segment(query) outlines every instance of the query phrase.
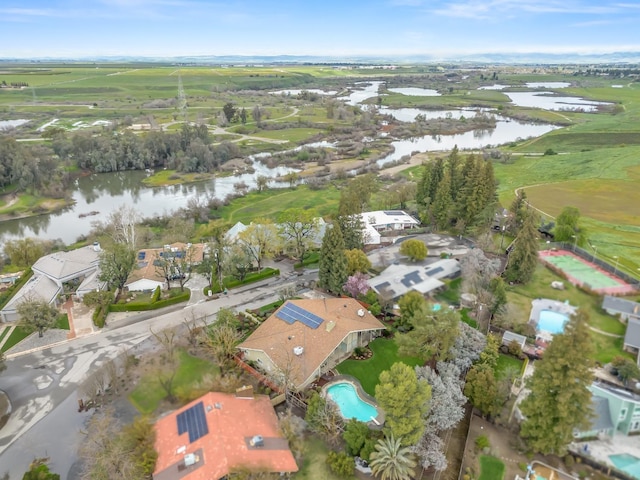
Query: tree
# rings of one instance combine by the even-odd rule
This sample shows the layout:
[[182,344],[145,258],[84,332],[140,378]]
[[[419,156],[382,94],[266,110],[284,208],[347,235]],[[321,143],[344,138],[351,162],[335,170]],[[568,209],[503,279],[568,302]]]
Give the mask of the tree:
[[361,249],[355,248],[349,250],[345,250],[345,254],[347,261],[347,271],[348,275],[354,275],[356,272],[367,273],[371,267],[371,263],[365,253]]
[[137,229],[138,225],[141,220],[141,215],[134,207],[124,204],[110,213],[105,222],[100,221],[92,222],[92,227],[99,233],[105,234],[111,238],[113,242],[127,245],[131,249],[135,250],[138,246],[138,240]]
[[281,250],[282,246],[281,238],[279,234],[277,226],[272,223],[269,219],[259,219],[251,223],[245,230],[238,235],[238,238],[247,245],[247,252],[257,264],[258,271],[262,270],[262,260],[265,258],[272,258],[274,254]]
[[490,280],[489,289],[491,293],[493,298],[489,308],[492,315],[498,314],[504,307],[507,303],[507,295],[505,283],[501,277],[495,277]]
[[573,439],[574,428],[585,429],[590,425],[591,409],[591,393],[587,387],[593,382],[593,346],[590,336],[587,314],[581,310],[576,314],[571,316],[566,325],[563,333],[555,335],[542,360],[536,362],[536,369],[526,383],[531,393],[521,402],[520,409],[526,419],[521,425],[521,434],[533,450],[545,454],[563,455],[566,451],[566,447]]
[[4,253],[9,257],[11,264],[21,268],[32,266],[40,257],[42,257],[45,251],[43,242],[37,239],[28,237],[26,238],[6,241],[4,248]]
[[424,428],[424,417],[428,411],[431,394],[431,388],[426,381],[418,379],[413,369],[402,362],[395,362],[389,370],[383,371],[380,375],[378,384],[375,388],[375,397],[386,414],[385,433],[402,438],[403,445],[415,445],[422,435]]
[[364,226],[361,216],[357,214],[351,215],[341,215],[337,217],[336,221],[342,231],[346,250],[353,250],[355,249],[360,250],[363,248],[365,240],[363,232]]
[[377,180],[375,174],[368,174],[358,176],[351,180],[346,189],[342,190],[339,205],[339,216],[349,216],[359,214],[363,212],[370,202],[371,196],[378,188]]
[[156,271],[167,283],[167,291],[171,288],[171,281],[178,281],[181,291],[184,291],[184,285],[190,280],[193,270],[195,255],[195,248],[191,245],[186,245],[182,247],[165,248],[155,260]]
[[370,289],[368,281],[369,276],[358,272],[353,275],[348,277],[346,282],[343,287],[344,291],[354,298],[358,298],[358,297],[366,294]]
[[536,267],[538,263],[538,247],[537,230],[535,224],[535,215],[532,213],[526,217],[522,228],[515,239],[513,248],[508,257],[508,263],[504,274],[506,281],[524,284],[529,282],[533,276]]
[[315,213],[311,210],[306,210],[299,208],[292,208],[283,211],[278,217],[278,223],[280,232],[285,240],[285,246],[289,246],[298,260],[302,262],[313,243],[319,231],[319,225],[318,220],[314,217]]
[[23,475],[22,480],[60,480],[60,475],[50,472],[49,468],[46,463],[48,460],[48,458],[36,458],[31,464],[28,471]]
[[516,197],[513,201],[509,208],[510,216],[507,223],[507,229],[512,235],[516,235],[524,223],[525,218],[529,213],[527,198],[526,193],[523,189],[519,189],[516,193]]
[[556,219],[556,222],[554,230],[554,240],[560,242],[572,242],[572,238],[578,236],[580,231],[579,224],[580,216],[580,212],[576,207],[566,206]]
[[344,285],[348,275],[347,268],[347,258],[345,254],[343,238],[339,226],[334,225],[326,230],[322,243],[320,255],[319,270],[319,285],[328,291],[335,294],[340,294]]
[[229,123],[233,122],[234,119],[237,113],[237,110],[233,103],[229,102],[223,106],[223,112],[226,119]]
[[125,243],[114,243],[101,251],[99,257],[99,279],[108,284],[109,289],[117,288],[118,294],[121,292],[136,262],[136,254],[129,244]]
[[480,363],[471,368],[466,377],[466,383],[464,393],[469,399],[472,404],[481,412],[483,416],[494,416],[499,412],[501,405],[499,394],[498,384],[493,370],[488,364]]
[[361,451],[364,446],[366,441],[369,436],[371,431],[365,423],[353,418],[346,423],[343,438],[346,444],[348,453],[353,456],[359,456]]
[[408,256],[412,261],[420,261],[426,258],[428,253],[427,248],[424,242],[420,240],[416,239],[408,239],[401,243],[399,252],[402,255]]
[[459,331],[460,319],[458,312],[448,309],[442,309],[438,311],[424,311],[414,319],[413,329],[396,337],[401,355],[417,356],[426,361],[432,358],[439,360],[447,358],[450,350],[454,344]]
[[324,398],[314,391],[309,398],[308,405],[305,417],[309,430],[321,436],[331,445],[338,445],[340,441],[343,422],[336,405],[332,401],[328,401]]
[[416,466],[416,462],[413,457],[412,448],[407,446],[403,446],[402,438],[395,438],[392,433],[384,438],[379,440],[375,447],[375,451],[371,455],[371,459],[370,466],[374,475],[380,476],[381,480],[409,480],[412,476],[413,470]]
[[223,375],[228,372],[229,368],[232,363],[233,356],[236,352],[236,348],[242,337],[235,326],[236,318],[232,310],[225,308],[221,308],[217,315],[217,321],[208,327],[207,334],[206,344],[210,352],[220,367]]
[[412,327],[419,323],[428,313],[429,306],[425,298],[419,291],[411,290],[404,295],[398,300],[398,304],[400,312],[399,325]]
[[244,107],[243,107],[240,112],[240,118],[241,122],[243,125],[246,124],[247,120],[247,113]]
[[617,356],[612,359],[611,364],[617,371],[617,375],[620,380],[625,383],[630,380],[640,378],[640,369],[636,363],[636,362],[631,359],[621,356]]
[[342,478],[353,478],[355,467],[353,457],[344,452],[337,452],[332,450],[328,453],[326,461],[333,473]]
[[298,173],[294,171],[290,171],[283,176],[284,181],[288,183],[290,188],[293,189],[298,181],[299,177]]
[[206,253],[203,260],[197,268],[198,272],[204,275],[209,282],[209,287],[213,289],[213,281],[217,280],[219,288],[224,288],[223,282],[224,274],[224,268],[227,263],[226,258],[229,248],[229,243],[226,237],[226,233],[229,229],[227,224],[223,222],[212,222],[210,232],[211,238],[207,245]]
[[261,106],[257,105],[253,108],[252,112],[252,116],[257,125],[260,126],[262,118],[262,111]]
[[256,188],[258,192],[259,193],[260,193],[267,188],[272,179],[270,177],[263,175],[258,175],[256,178]]
[[19,303],[16,310],[20,318],[20,324],[33,331],[38,331],[39,337],[43,337],[43,333],[54,326],[59,315],[59,310],[40,298],[27,298]]

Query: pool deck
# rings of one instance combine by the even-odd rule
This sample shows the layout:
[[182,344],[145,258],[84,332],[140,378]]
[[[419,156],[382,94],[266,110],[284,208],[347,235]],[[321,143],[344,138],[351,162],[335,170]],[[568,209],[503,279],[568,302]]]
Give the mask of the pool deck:
[[[597,440],[581,442],[574,442],[568,447],[572,451],[579,452],[593,458],[599,462],[612,467],[616,467],[609,457],[613,455],[628,454],[640,459],[640,437],[636,436],[627,436],[621,433],[616,432],[613,437],[608,436],[604,436]],[[586,453],[585,449],[586,444]]]
[[[538,299],[532,300],[532,306],[529,323],[535,327],[537,332],[537,327],[540,316],[540,312],[544,310],[554,311],[555,312],[566,315],[568,317],[575,314],[578,308],[564,302],[543,298]],[[544,332],[547,334],[552,336],[549,332]],[[546,339],[550,340],[551,338]]]
[[377,416],[366,424],[372,429],[377,430],[381,429],[385,422],[385,414],[381,407],[376,402],[375,398],[365,392],[360,383],[355,377],[348,375],[337,375],[324,385],[322,387],[322,395],[326,396],[327,389],[331,386],[340,383],[349,383],[355,388],[357,393],[361,400],[377,408],[378,414]]

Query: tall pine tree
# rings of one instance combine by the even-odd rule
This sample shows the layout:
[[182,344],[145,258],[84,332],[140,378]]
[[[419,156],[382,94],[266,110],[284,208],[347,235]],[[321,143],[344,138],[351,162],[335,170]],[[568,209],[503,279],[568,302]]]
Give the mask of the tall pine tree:
[[525,284],[531,280],[537,265],[538,259],[538,234],[536,226],[537,220],[537,215],[530,211],[525,218],[523,225],[514,242],[513,248],[508,257],[508,263],[504,276],[507,281]]
[[592,413],[591,404],[591,393],[587,388],[593,380],[592,368],[594,364],[592,357],[593,348],[590,335],[587,314],[580,312],[571,317],[562,334],[555,335],[551,344],[547,349],[542,360],[537,362],[535,370],[527,383],[531,394],[521,403],[520,410],[526,418],[521,427],[521,434],[533,450],[545,454],[564,455],[567,446],[573,439],[574,428],[584,429],[589,427]]
[[321,287],[334,294],[339,294],[348,277],[348,264],[345,252],[345,246],[343,236],[340,228],[338,224],[334,223],[331,228],[327,229],[322,242],[319,266],[319,282]]

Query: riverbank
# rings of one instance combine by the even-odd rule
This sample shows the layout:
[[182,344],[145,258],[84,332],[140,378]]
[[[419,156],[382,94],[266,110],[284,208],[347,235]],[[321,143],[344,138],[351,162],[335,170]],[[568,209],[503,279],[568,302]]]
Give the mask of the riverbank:
[[38,196],[25,193],[12,193],[0,197],[0,222],[3,221],[19,219],[48,214],[61,210],[74,204],[74,200],[71,198],[56,199]]

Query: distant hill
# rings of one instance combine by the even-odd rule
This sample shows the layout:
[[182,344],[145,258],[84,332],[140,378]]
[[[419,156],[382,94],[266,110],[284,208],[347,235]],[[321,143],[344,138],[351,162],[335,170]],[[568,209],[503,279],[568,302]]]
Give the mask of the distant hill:
[[192,65],[205,64],[236,65],[283,64],[398,64],[441,63],[528,64],[640,64],[640,52],[630,51],[628,52],[596,53],[587,54],[571,53],[554,54],[550,53],[483,53],[465,55],[436,57],[431,55],[359,56],[331,56],[279,55],[269,56],[255,55],[248,56],[234,55],[166,56],[104,56],[68,58],[41,57],[37,58],[0,58],[0,62],[7,63],[40,62],[59,62],[135,63],[139,62],[150,63],[165,63]]

